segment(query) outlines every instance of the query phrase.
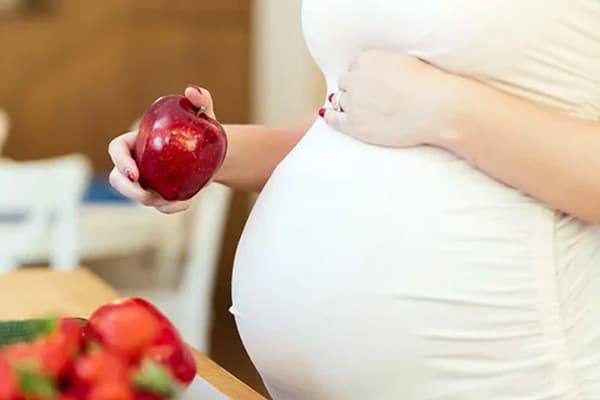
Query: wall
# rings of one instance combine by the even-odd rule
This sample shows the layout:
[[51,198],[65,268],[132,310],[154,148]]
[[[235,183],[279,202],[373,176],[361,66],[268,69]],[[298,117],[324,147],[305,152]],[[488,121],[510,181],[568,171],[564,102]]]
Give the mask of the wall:
[[254,38],[253,47],[254,72],[253,77],[253,103],[252,112],[253,120],[263,123],[282,123],[300,117],[304,112],[309,112],[322,103],[324,94],[324,84],[320,74],[309,53],[304,41],[301,23],[301,0],[255,0],[253,7],[254,12],[253,25]]
[[0,17],[0,107],[6,107],[14,124],[7,145],[6,154],[19,160],[53,156],[71,152],[81,152],[91,158],[97,170],[106,171],[112,166],[105,152],[111,138],[127,130],[131,124],[155,98],[168,93],[180,93],[188,82],[196,82],[210,88],[219,104],[219,118],[226,122],[247,122],[250,118],[250,2],[246,0],[199,1],[193,0],[114,0],[98,1],[44,0],[47,5],[43,12],[33,11],[14,16]]

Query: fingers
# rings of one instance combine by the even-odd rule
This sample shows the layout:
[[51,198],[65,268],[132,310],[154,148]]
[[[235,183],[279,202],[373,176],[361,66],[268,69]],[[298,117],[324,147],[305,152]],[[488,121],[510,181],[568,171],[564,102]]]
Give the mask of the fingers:
[[133,183],[126,177],[115,167],[111,172],[109,176],[109,181],[112,187],[124,196],[130,199],[151,207],[161,207],[170,203],[169,201],[162,199],[159,195],[145,190],[137,183]]
[[330,96],[330,100],[334,108],[339,111],[348,111],[350,104],[350,97],[356,88],[355,81],[357,78],[357,73],[349,72],[342,75],[341,76],[338,81],[338,86],[340,90],[332,96]]
[[329,100],[332,105],[332,107],[334,110],[343,112],[348,109],[347,98],[348,100],[347,92],[343,90],[341,90],[329,96]]
[[141,188],[138,184],[132,182],[122,174],[118,167],[114,167],[109,176],[109,181],[111,186],[120,193],[124,196],[130,199],[135,201],[142,202],[146,200],[149,195],[146,191]]
[[131,154],[132,150],[135,145],[135,141],[137,136],[137,132],[129,132],[114,139],[109,143],[108,151],[112,161],[121,174],[132,182],[136,182],[139,178],[139,172],[136,163]]
[[351,134],[351,125],[348,119],[348,115],[346,113],[337,111],[332,109],[325,109],[322,111],[323,117],[327,124],[336,130],[344,133]]
[[174,202],[168,201],[162,198],[157,194],[152,192],[146,191],[137,183],[130,182],[126,177],[121,174],[119,170],[115,167],[110,174],[109,179],[111,186],[125,197],[143,204],[146,206],[153,207],[162,213],[167,214],[173,214],[187,210],[190,206],[191,201],[184,201]]
[[158,211],[159,211],[164,214],[173,214],[185,211],[189,208],[190,204],[190,201],[181,201],[179,202],[172,202],[168,204],[158,207],[156,207]]
[[320,110],[320,114],[324,119],[328,125],[341,132],[350,134],[351,126],[349,121],[347,112],[349,109],[349,95],[348,91],[351,87],[352,73],[346,73],[341,76],[338,85],[340,90],[335,93],[330,94],[328,98],[332,108],[325,108]]
[[213,103],[212,97],[209,91],[203,88],[191,84],[186,87],[184,94],[191,101],[193,105],[199,108],[209,116],[214,119],[216,119]]

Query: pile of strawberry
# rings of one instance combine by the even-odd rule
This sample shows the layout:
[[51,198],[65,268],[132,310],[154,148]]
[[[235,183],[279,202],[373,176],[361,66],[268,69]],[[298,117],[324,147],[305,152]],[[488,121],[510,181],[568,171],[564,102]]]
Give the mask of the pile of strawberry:
[[48,320],[31,341],[11,344],[0,349],[0,400],[150,400],[173,399],[192,382],[196,373],[195,361],[193,355],[169,320],[153,306],[143,299],[133,298],[109,304],[100,308],[87,320],[63,318]]

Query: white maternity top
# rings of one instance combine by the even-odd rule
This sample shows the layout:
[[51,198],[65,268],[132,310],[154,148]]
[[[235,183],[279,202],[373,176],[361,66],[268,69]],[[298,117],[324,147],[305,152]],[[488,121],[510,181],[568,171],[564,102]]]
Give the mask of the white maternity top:
[[[234,273],[232,310],[247,349],[274,399],[522,400],[600,400],[600,229],[549,209],[532,198],[493,179],[446,151],[431,148],[391,149],[363,144],[331,129],[319,120],[276,170],[256,204],[239,245]],[[361,50],[373,48],[395,49],[417,55],[453,71],[475,76],[491,85],[584,118],[600,118],[600,0],[304,0],[304,22],[307,44],[326,77],[329,93],[336,90],[337,79]]]

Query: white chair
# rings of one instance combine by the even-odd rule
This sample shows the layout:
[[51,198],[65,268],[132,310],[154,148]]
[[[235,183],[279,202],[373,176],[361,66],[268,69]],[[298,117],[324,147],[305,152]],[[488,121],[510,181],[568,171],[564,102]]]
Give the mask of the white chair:
[[[69,269],[78,266],[79,210],[89,175],[90,167],[86,158],[80,155],[72,155],[63,157],[27,162],[4,161],[0,163],[0,271],[11,270],[36,257],[40,252],[47,253],[52,268]],[[48,250],[39,245],[48,242]]]
[[154,210],[137,204],[127,203],[85,203],[81,210],[81,225],[80,258],[85,259],[102,259],[127,256],[153,250],[156,256],[156,269],[158,276],[164,276],[171,271],[175,271],[180,262],[184,250],[185,230],[185,222],[182,215],[171,218]]
[[[164,215],[153,209],[133,203],[119,202],[96,202],[84,204],[81,211],[81,230],[80,255],[82,259],[102,259],[127,256],[148,251],[154,252],[156,256],[155,261],[156,280],[161,281],[171,280],[179,265],[184,251],[185,239],[185,216],[181,214],[170,216]],[[130,126],[130,130],[137,130],[140,119],[136,119]]]
[[212,317],[211,301],[213,296],[213,289],[220,256],[228,213],[233,191],[223,185],[212,183],[201,191],[195,200],[191,210],[183,215],[189,218],[192,226],[189,244],[190,248],[189,256],[185,262],[179,286],[174,289],[154,289],[132,291],[128,294],[146,297],[154,303],[174,321],[185,340],[198,349],[204,352],[208,352]]
[[0,158],[2,157],[4,145],[8,136],[10,126],[10,122],[9,117],[7,113],[1,109],[0,110]]
[[[156,281],[165,281],[170,280],[180,264],[185,242],[185,221],[183,215],[169,217],[147,207],[132,203],[122,202],[105,202],[89,203],[85,202],[76,208],[78,225],[78,237],[67,241],[63,234],[63,242],[59,248],[55,246],[56,242],[49,231],[38,239],[35,246],[30,246],[21,256],[22,263],[50,264],[56,268],[69,269],[80,266],[82,261],[121,258],[150,251],[155,254]],[[83,185],[87,187],[88,180]]]

